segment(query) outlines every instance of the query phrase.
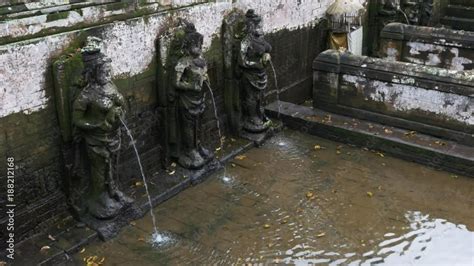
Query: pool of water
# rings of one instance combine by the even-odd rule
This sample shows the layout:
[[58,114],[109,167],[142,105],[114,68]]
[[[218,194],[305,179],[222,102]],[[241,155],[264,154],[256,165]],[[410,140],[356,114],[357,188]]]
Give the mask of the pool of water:
[[153,228],[149,216],[132,223],[115,239],[105,243],[101,242],[93,243],[74,256],[74,262],[91,261],[101,261],[107,265],[184,265],[261,263],[344,265],[369,265],[379,263],[385,265],[474,265],[474,180],[390,157],[380,152],[352,147],[290,130],[281,133],[260,148],[253,149],[235,159],[226,166],[226,177],[223,171],[217,173],[200,185],[188,189],[154,209],[161,236],[153,236],[159,240],[159,245],[150,244]]

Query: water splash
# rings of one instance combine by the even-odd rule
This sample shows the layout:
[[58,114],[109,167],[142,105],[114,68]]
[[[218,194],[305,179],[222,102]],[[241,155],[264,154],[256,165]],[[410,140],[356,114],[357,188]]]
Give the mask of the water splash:
[[144,185],[148,199],[149,204],[150,208],[150,214],[151,216],[154,229],[154,232],[152,236],[152,239],[159,239],[160,234],[159,233],[157,229],[155,216],[153,212],[153,208],[152,201],[150,195],[146,178],[144,172],[140,157],[137,149],[135,143],[135,141],[131,133],[131,132],[124,121],[123,120],[120,116],[120,120],[126,131],[129,137],[135,153],[137,159],[141,174]]
[[150,244],[155,248],[163,248],[168,247],[175,243],[176,241],[174,237],[169,233],[166,232],[160,233],[155,232],[151,237],[149,240]]

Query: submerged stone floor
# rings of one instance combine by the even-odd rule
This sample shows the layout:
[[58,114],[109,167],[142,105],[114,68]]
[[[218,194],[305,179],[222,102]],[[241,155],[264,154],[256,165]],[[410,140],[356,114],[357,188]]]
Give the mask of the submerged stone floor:
[[221,171],[197,186],[188,189],[154,209],[160,231],[173,239],[158,248],[147,243],[154,228],[149,215],[125,228],[118,237],[108,242],[95,242],[75,254],[70,265],[83,265],[86,260],[91,265],[183,265],[263,263],[353,265],[377,263],[404,265],[414,264],[441,265],[474,265],[474,181],[469,178],[431,169],[427,167],[393,158],[376,151],[352,147],[294,131],[285,130],[260,148],[251,149],[228,164],[225,172]]

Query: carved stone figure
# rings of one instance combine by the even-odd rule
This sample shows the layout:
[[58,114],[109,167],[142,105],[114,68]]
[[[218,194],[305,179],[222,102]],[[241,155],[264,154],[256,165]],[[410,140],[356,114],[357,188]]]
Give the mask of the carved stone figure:
[[264,93],[267,86],[267,78],[266,67],[269,63],[271,59],[270,54],[272,47],[264,38],[262,26],[262,18],[256,14],[254,10],[248,10],[245,16],[245,30],[246,34],[240,44],[240,49],[238,59],[238,64],[242,73],[241,76],[242,124],[243,129],[249,132],[254,133],[262,132],[268,129],[271,121],[265,116],[263,103]]
[[72,111],[72,121],[76,138],[80,139],[85,143],[88,162],[90,179],[86,205],[88,214],[100,219],[107,219],[115,217],[122,209],[133,201],[118,189],[115,178],[114,169],[116,162],[116,154],[120,147],[120,118],[124,113],[124,99],[111,80],[111,61],[100,50],[101,39],[94,37],[88,37],[86,45],[81,51],[84,65],[84,78],[85,86],[79,93],[73,102]]
[[178,102],[177,101],[178,120],[181,139],[181,149],[179,153],[178,163],[185,168],[195,169],[200,168],[213,157],[212,153],[201,145],[201,128],[202,124],[201,119],[205,109],[205,86],[209,86],[207,72],[207,64],[202,55],[203,36],[197,32],[193,24],[187,22],[183,44],[183,56],[179,58],[174,68],[173,85],[175,89]]

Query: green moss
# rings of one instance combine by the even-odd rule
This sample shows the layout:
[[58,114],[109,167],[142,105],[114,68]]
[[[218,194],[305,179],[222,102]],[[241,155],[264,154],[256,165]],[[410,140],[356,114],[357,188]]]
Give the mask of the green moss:
[[106,5],[106,10],[109,11],[117,10],[125,8],[132,4],[133,3],[127,2],[119,2],[115,3]]
[[66,19],[68,17],[69,13],[69,11],[63,11],[65,12],[52,13],[47,15],[47,22],[63,19]]
[[210,46],[208,50],[204,53],[204,57],[206,58],[208,62],[219,62],[223,60],[223,55],[222,42],[220,38],[216,36],[216,37],[213,38]]

